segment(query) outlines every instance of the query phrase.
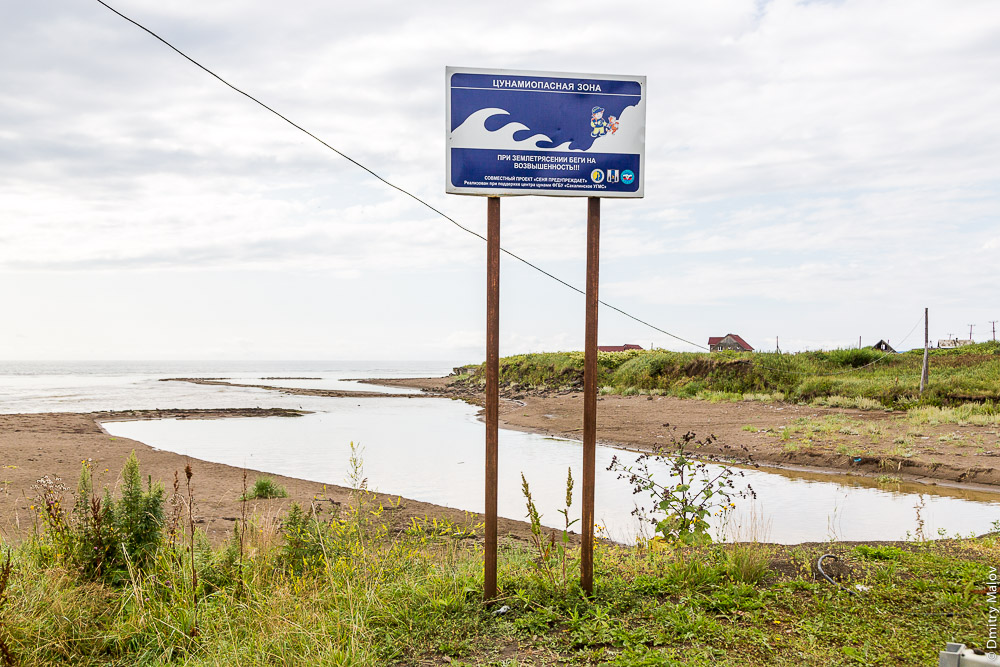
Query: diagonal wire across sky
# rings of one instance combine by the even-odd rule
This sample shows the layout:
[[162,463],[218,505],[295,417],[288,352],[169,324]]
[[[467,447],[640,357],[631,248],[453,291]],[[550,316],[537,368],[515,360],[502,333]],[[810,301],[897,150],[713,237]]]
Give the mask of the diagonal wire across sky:
[[[412,199],[463,231],[486,242],[486,237],[463,225],[447,214],[413,193],[383,177],[372,169],[346,154],[252,95],[231,83],[179,49],[160,35],[101,0],[95,0],[100,4],[121,18],[147,33],[200,69],[234,91],[250,100],[316,141],[370,175],[387,186]],[[652,330],[702,350],[711,351],[708,347],[691,341],[655,325],[603,300],[599,300],[600,304]],[[585,291],[505,248],[501,247],[501,252],[580,294],[585,295]],[[886,354],[865,365],[845,371],[820,374],[814,373],[805,373],[788,369],[772,368],[753,362],[757,366],[771,370],[795,374],[820,375],[838,375],[852,372],[875,364],[890,355]],[[901,341],[906,341],[919,324],[919,321]]]

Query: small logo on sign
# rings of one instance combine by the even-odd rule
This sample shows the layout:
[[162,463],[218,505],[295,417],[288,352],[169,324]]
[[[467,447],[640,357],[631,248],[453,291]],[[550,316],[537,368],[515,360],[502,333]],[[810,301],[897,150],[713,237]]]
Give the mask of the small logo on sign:
[[599,183],[603,182],[605,177],[604,172],[600,169],[594,169],[591,173],[591,180],[595,183]]
[[608,169],[606,178],[608,183],[618,183],[620,179],[619,174],[619,170],[613,169]]
[[634,173],[630,170],[624,170],[621,174],[621,180],[624,184],[629,185],[633,183],[635,177]]

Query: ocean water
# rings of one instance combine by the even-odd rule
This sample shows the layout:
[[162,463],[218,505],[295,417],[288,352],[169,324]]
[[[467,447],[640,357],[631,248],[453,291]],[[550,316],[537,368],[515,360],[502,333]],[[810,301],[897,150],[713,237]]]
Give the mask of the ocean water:
[[[277,386],[370,391],[378,393],[420,393],[416,390],[365,385],[349,380],[370,377],[384,378],[441,376],[449,373],[454,365],[444,362],[360,362],[319,361],[191,362],[112,362],[0,362],[0,413],[85,412],[110,410],[183,408],[299,407],[308,397],[289,396],[266,390],[162,381],[178,377],[223,378],[238,383]],[[277,377],[313,378],[317,379],[269,380]]]
[[[421,362],[106,362],[92,363],[0,364],[0,412],[90,411],[159,408],[290,407],[313,411],[301,418],[251,418],[109,422],[104,425],[111,434],[205,460],[246,467],[332,484],[345,484],[352,441],[360,446],[370,489],[475,512],[483,511],[484,429],[474,406],[445,398],[332,398],[286,395],[273,391],[159,381],[171,377],[214,377],[248,384],[386,390],[350,382],[351,378],[441,376],[458,364]],[[715,529],[730,538],[755,536],[785,543],[834,539],[849,540],[902,539],[917,532],[918,511],[925,535],[985,533],[1000,515],[1000,495],[905,484],[897,489],[878,488],[871,479],[748,469],[740,483],[751,485],[758,496],[751,517],[748,503],[723,526],[717,518]],[[580,481],[582,448],[579,442],[502,429],[500,436],[499,515],[522,520],[526,512],[521,490],[521,473],[527,479],[546,526],[561,527],[567,469]],[[635,455],[600,446],[597,453],[596,520],[610,538],[629,543],[648,527],[632,514],[637,505],[648,505],[648,498],[633,495],[629,486],[606,468],[614,454],[625,460]],[[570,518],[579,518],[580,489],[577,481]],[[314,379],[262,380],[269,377],[320,378]]]

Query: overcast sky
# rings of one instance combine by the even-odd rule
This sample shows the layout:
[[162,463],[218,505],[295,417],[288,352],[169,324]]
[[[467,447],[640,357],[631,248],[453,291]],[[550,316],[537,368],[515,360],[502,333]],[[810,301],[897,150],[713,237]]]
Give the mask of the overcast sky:
[[[646,198],[602,202],[601,298],[702,346],[709,336],[738,333],[758,349],[829,349],[885,340],[904,349],[922,345],[922,308],[931,308],[931,337],[989,338],[1000,311],[1000,7],[994,0],[795,2],[541,2],[507,14],[503,3],[180,0],[110,0],[110,4],[336,147],[484,234],[486,201],[444,194],[444,68],[454,66],[647,75]],[[17,0],[4,4],[0,30],[0,359],[407,359],[482,360],[485,341],[485,244],[399,194],[231,90],[93,0]],[[583,297],[507,258],[502,264],[501,353],[583,348]],[[586,200],[522,197],[502,200],[502,244],[574,284],[584,286]],[[602,308],[599,343],[695,349]]]

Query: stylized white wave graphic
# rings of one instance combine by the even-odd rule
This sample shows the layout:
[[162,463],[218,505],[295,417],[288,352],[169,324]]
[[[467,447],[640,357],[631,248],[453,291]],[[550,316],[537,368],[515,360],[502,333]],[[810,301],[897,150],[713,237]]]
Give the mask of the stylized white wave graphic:
[[538,142],[551,142],[551,138],[543,134],[539,133],[522,140],[515,140],[513,136],[516,132],[531,129],[520,122],[510,122],[493,132],[484,127],[487,119],[496,115],[509,115],[509,111],[499,108],[488,108],[479,110],[472,114],[457,128],[452,132],[450,145],[454,148],[474,148],[528,150],[543,151],[568,150],[568,142],[557,148],[544,148],[537,146]]
[[[453,148],[474,148],[487,149],[603,153],[639,153],[644,139],[644,99],[637,106],[626,108],[619,119],[619,130],[613,135],[607,135],[597,138],[589,150],[569,149],[570,141],[552,148],[539,147],[538,142],[551,142],[551,138],[541,133],[534,134],[525,139],[516,140],[513,135],[517,132],[531,129],[521,123],[512,121],[493,131],[486,129],[485,124],[488,118],[498,115],[509,115],[509,111],[499,108],[488,108],[479,110],[470,115],[462,124],[451,133],[449,145]],[[586,122],[589,128],[589,117]]]

